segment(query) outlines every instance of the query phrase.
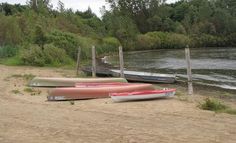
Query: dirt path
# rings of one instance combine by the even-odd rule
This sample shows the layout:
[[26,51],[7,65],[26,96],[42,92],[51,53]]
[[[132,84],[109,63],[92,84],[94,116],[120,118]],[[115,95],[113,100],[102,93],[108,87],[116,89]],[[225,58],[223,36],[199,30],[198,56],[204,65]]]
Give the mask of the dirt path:
[[0,143],[96,143],[134,143],[179,142],[181,143],[186,142],[213,143],[217,142],[222,143],[234,143],[236,140],[236,116],[225,114],[218,114],[208,111],[204,111],[197,108],[195,103],[186,102],[177,99],[159,100],[140,102],[118,103],[114,103],[109,99],[85,100],[75,102],[75,105],[71,105],[70,102],[46,102],[47,89],[34,89],[42,93],[33,96],[29,93],[25,92],[27,81],[16,76],[30,73],[37,76],[63,76],[72,74],[72,71],[66,71],[55,69],[24,67],[9,67],[0,65]]

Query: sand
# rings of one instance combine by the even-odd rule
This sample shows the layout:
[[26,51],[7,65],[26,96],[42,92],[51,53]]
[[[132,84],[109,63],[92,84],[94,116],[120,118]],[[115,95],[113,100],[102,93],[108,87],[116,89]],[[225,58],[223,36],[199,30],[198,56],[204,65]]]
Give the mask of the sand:
[[152,143],[179,143],[188,142],[195,143],[234,143],[236,140],[236,115],[231,115],[223,113],[216,114],[215,112],[201,110],[197,106],[197,102],[182,101],[177,98],[161,100],[144,101],[140,102],[114,103],[109,99],[100,99],[75,101],[73,106],[70,102],[46,102],[47,89],[34,89],[38,93],[35,95],[25,91],[27,82],[24,78],[16,76],[30,73],[37,76],[45,76],[52,77],[69,75],[73,75],[74,71],[51,68],[19,67],[11,67],[0,65],[0,143]]

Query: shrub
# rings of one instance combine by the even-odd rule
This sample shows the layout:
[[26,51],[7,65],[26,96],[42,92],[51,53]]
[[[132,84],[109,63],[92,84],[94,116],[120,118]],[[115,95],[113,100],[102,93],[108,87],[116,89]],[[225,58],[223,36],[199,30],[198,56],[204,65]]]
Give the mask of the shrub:
[[61,49],[58,48],[51,44],[47,45],[46,44],[43,51],[44,55],[45,65],[51,65],[55,66],[67,64],[71,63],[71,59],[66,54],[65,50]]
[[210,47],[225,46],[226,44],[226,42],[224,38],[211,35],[207,34],[202,34],[200,35],[192,35],[191,38],[192,42],[191,45],[195,47]]
[[159,37],[156,37],[152,36],[154,37],[147,35],[149,34],[144,34],[146,35],[139,35],[137,36],[136,49],[141,50],[145,50],[158,48],[160,47],[161,41]]
[[44,50],[42,50],[39,46],[35,45],[30,45],[32,46],[28,49],[24,49],[20,55],[20,59],[22,60],[25,65],[40,66],[50,65],[55,66],[67,64],[71,62],[70,58],[66,54],[66,52],[62,49],[60,49],[51,44],[50,45],[46,45],[44,46]]
[[166,47],[167,48],[183,48],[190,44],[190,40],[189,37],[186,36],[182,34],[169,33],[167,37],[169,38],[166,39],[166,43],[164,44]]
[[16,55],[18,51],[18,47],[10,45],[6,45],[4,46],[0,46],[0,58],[5,58],[12,57]]
[[48,43],[52,43],[57,47],[65,50],[66,52],[71,58],[76,59],[76,55],[77,55],[76,51],[79,45],[77,37],[74,34],[60,31],[56,30],[51,32],[50,32],[47,37],[48,41]]
[[112,53],[118,51],[118,47],[121,45],[118,39],[117,39],[113,37],[105,37],[107,38],[103,38],[99,45],[97,47],[97,52],[100,56],[100,54],[102,55]]
[[22,60],[25,65],[43,66],[45,65],[45,61],[44,56],[42,49],[38,46],[37,45],[33,45],[28,49],[23,49],[20,55],[20,59]]
[[[155,39],[154,46],[155,44],[154,48],[183,48],[190,43],[190,39],[189,37],[182,34],[171,33],[165,32],[148,32],[148,33],[144,35],[146,35],[153,38],[154,39]],[[149,40],[149,41],[146,45],[151,43],[149,42],[152,40]],[[147,37],[146,40],[140,40],[143,41],[147,41]]]
[[0,26],[1,24],[0,29],[0,44],[19,44],[22,40],[22,33],[20,28],[18,24],[18,22],[16,18],[12,16],[4,16],[0,15]]
[[233,33],[227,36],[227,45],[232,46],[236,46],[236,33]]
[[218,111],[224,110],[228,108],[227,106],[223,104],[219,101],[215,99],[207,98],[206,98],[203,103],[199,103],[201,104],[199,105],[201,109],[205,110]]

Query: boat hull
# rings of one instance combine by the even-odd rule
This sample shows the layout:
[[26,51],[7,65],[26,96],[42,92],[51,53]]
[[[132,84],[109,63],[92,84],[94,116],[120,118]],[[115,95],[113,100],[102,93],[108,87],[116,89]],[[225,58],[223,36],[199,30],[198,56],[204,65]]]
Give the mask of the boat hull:
[[100,83],[90,82],[92,83],[77,83],[76,82],[75,87],[79,88],[77,87],[81,88],[94,87],[108,87],[113,86],[111,87],[118,86],[124,86],[131,85],[131,83],[119,82],[114,82]]
[[94,82],[100,83],[113,82],[127,82],[127,80],[123,78],[54,78],[40,77],[36,77],[30,81],[29,86],[36,87],[74,87],[76,83],[81,82],[87,83]]
[[58,88],[52,89],[49,93],[48,100],[51,101],[72,100],[83,99],[102,98],[108,98],[110,93],[111,93],[130,92],[146,90],[153,90],[154,88],[154,86],[150,84],[128,84],[130,85],[122,86],[112,86],[96,87],[78,88]]
[[130,101],[145,100],[149,100],[153,99],[164,98],[171,97],[175,95],[175,91],[176,91],[175,89],[172,89],[168,90],[158,90],[146,91],[125,93],[111,93],[110,96],[114,102],[123,102]]
[[[176,77],[174,75],[166,74],[161,74],[145,72],[129,71],[124,71],[125,78],[129,81],[142,82],[159,83],[175,83],[176,81]],[[113,72],[113,76],[117,77],[118,75],[119,77],[120,71],[121,70],[110,70]]]

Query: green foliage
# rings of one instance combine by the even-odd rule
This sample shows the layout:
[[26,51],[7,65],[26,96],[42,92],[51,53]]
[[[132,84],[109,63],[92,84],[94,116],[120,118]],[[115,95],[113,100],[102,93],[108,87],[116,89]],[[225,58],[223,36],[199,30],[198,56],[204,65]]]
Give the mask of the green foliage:
[[21,31],[17,22],[18,22],[16,18],[14,17],[12,17],[4,16],[0,14],[0,44],[2,45],[6,44],[10,44],[15,45],[13,44],[18,44],[22,41],[21,32]]
[[57,47],[65,50],[66,52],[71,58],[76,59],[77,53],[76,51],[79,46],[79,42],[78,37],[74,34],[66,32],[58,31],[59,30],[55,30],[51,32],[50,32],[47,37],[48,39],[48,43],[52,43]]
[[228,35],[226,39],[227,39],[227,45],[232,46],[236,46],[236,33],[231,33],[233,34]]
[[199,35],[192,35],[191,40],[192,38],[192,43],[190,44],[194,47],[213,47],[222,46],[226,46],[226,42],[224,38],[220,37],[207,34],[203,34]]
[[217,112],[222,113],[226,113],[236,115],[236,109],[233,109],[219,101],[220,100],[215,99],[207,98],[204,100],[205,101],[201,103],[200,102],[199,107],[204,110],[208,110]]
[[12,66],[17,66],[25,64],[23,63],[18,55],[16,55],[16,56],[8,58],[1,59],[0,63],[5,65]]
[[35,35],[35,44],[38,44],[42,49],[46,43],[47,39],[45,35],[45,32],[43,31],[41,26],[36,26]]
[[[190,39],[189,37],[182,34],[171,33],[165,32],[150,32],[146,34],[154,38],[155,39],[160,39],[160,44],[159,48],[183,48],[190,43]],[[156,47],[158,47],[157,45]]]
[[22,93],[18,90],[12,90],[11,92],[15,94],[20,94]]
[[228,107],[219,101],[215,99],[207,98],[206,98],[203,103],[200,103],[199,107],[204,110],[219,111],[227,109]]
[[107,38],[103,38],[99,45],[97,47],[97,52],[100,56],[101,55],[117,52],[118,51],[118,47],[121,45],[118,39],[117,39],[113,37],[105,37]]
[[50,65],[57,66],[61,65],[70,64],[71,62],[70,58],[68,57],[63,49],[60,49],[52,45],[45,45],[45,47],[43,51],[39,46],[35,45],[33,45],[28,49],[24,49],[21,54],[20,57],[20,58],[25,65],[42,66]]
[[141,34],[137,36],[137,40],[136,47],[137,50],[147,50],[151,49],[160,48],[161,42],[160,38],[159,37],[154,35],[152,36],[151,37],[149,32],[148,34],[142,35]]
[[12,57],[16,55],[18,51],[18,47],[10,45],[6,45],[4,46],[0,46],[0,58],[5,58]]

